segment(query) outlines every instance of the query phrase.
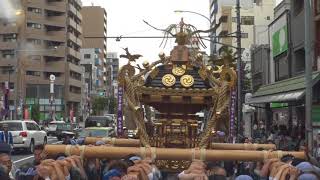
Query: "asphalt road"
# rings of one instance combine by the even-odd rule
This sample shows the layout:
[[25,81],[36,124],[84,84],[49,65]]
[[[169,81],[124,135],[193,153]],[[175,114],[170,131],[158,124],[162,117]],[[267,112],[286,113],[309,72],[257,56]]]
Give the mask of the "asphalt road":
[[[30,153],[25,151],[21,151],[17,152],[14,152],[11,157],[12,161],[16,167],[20,167],[22,165],[26,163],[31,162],[35,159],[34,158],[33,154]],[[62,142],[60,141],[58,141],[56,137],[53,137],[49,136],[48,139],[48,144],[58,144]]]

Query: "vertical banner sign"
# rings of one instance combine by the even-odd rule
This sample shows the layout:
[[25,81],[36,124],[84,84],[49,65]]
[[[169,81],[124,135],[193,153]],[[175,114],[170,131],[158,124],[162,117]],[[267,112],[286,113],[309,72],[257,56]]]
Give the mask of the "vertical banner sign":
[[7,117],[8,117],[9,111],[9,94],[10,90],[9,87],[9,83],[7,80],[5,83],[5,89],[4,104],[5,113],[4,116]]
[[118,136],[122,136],[123,134],[123,115],[122,111],[123,99],[123,89],[120,85],[118,88],[118,104],[117,121],[117,134]]
[[230,98],[229,114],[230,119],[229,132],[230,130],[229,134],[232,140],[235,136],[235,118],[236,110],[235,112],[236,106],[236,96],[237,94],[235,89],[232,89],[230,93],[231,95],[230,94],[231,100]]

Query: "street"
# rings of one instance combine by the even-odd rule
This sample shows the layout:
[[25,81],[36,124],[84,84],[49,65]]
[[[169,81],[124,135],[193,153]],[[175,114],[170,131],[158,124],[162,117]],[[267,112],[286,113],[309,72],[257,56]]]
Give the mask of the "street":
[[[34,158],[33,159],[33,154],[32,154],[28,152],[28,153],[25,151],[20,151],[18,152],[14,152],[12,156],[12,161],[17,168],[24,164],[28,162],[32,162]],[[58,141],[56,137],[49,136],[48,139],[48,144],[58,144],[62,142],[60,141]]]

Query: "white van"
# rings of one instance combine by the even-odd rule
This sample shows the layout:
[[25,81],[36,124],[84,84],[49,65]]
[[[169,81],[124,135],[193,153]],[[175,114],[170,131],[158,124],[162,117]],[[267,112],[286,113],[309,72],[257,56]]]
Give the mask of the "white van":
[[51,121],[48,126],[48,130],[47,135],[50,136],[48,135],[55,136],[56,135],[57,125],[58,124],[63,124],[66,122],[64,121]]

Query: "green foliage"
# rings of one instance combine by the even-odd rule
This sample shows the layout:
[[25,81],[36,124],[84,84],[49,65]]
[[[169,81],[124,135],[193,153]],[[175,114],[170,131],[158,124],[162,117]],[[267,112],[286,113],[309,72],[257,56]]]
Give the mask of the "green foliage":
[[109,104],[108,102],[109,106],[108,109],[110,114],[116,114],[117,110],[117,105],[118,101],[117,103],[117,98],[116,98],[112,96],[111,96],[107,99],[109,100]]
[[40,108],[39,104],[35,104],[31,106],[31,119],[37,122],[39,122],[40,118]]
[[104,111],[108,111],[108,113],[113,114],[115,114],[117,111],[117,98],[116,98],[112,96],[108,97],[94,97],[92,105],[93,115],[102,115]]
[[101,115],[101,112],[102,114],[104,110],[106,110],[108,102],[108,99],[105,97],[95,97],[93,100],[92,107],[93,111],[93,115]]

